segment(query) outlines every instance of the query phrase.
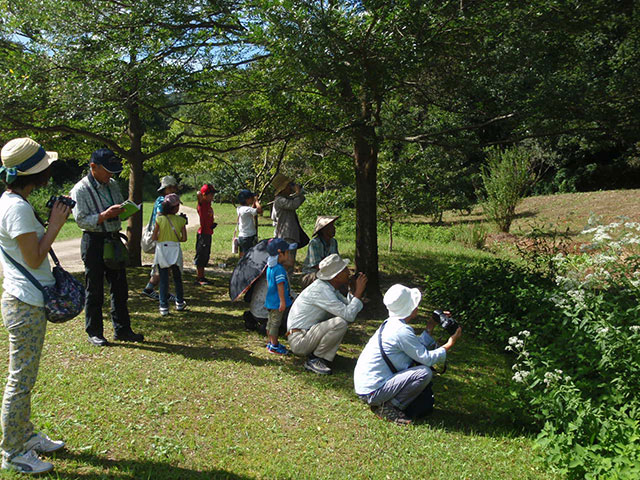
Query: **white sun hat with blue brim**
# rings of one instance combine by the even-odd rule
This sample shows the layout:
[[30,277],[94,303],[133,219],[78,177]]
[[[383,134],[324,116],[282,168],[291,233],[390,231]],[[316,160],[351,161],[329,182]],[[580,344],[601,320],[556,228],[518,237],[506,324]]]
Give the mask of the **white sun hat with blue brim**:
[[39,173],[47,169],[52,163],[58,159],[58,152],[47,152],[39,143],[28,137],[12,139],[5,144],[0,153],[2,161],[1,173],[6,174],[7,183],[11,183],[17,176],[24,176]]

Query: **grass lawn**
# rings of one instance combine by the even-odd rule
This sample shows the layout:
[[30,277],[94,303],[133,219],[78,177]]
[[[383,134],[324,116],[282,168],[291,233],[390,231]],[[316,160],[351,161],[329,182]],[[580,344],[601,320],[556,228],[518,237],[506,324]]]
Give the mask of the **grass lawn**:
[[[130,309],[134,329],[146,335],[145,344],[118,344],[100,349],[87,344],[81,317],[62,325],[49,325],[40,373],[33,397],[33,420],[37,428],[67,441],[68,448],[54,457],[54,479],[208,479],[213,478],[370,479],[539,479],[556,478],[545,469],[532,446],[531,435],[523,431],[511,412],[506,388],[512,374],[502,347],[489,345],[465,334],[450,355],[448,373],[435,379],[436,412],[423,423],[404,428],[377,419],[353,392],[352,371],[360,351],[383,317],[370,313],[361,316],[349,330],[337,357],[334,376],[320,378],[303,370],[301,358],[275,356],[266,352],[264,339],[243,329],[241,316],[246,304],[228,301],[228,279],[236,259],[228,254],[235,221],[234,209],[215,205],[217,222],[209,277],[215,282],[207,287],[194,287],[191,265],[194,239],[192,234],[185,246],[185,288],[189,311],[159,317],[158,304],[137,294],[148,279],[148,267],[129,269]],[[397,281],[420,286],[433,264],[488,254],[453,246],[434,245],[400,238],[392,255],[385,252],[383,238],[380,245],[382,280],[384,288]],[[342,234],[338,228],[341,253],[351,256],[354,250],[353,236]],[[7,330],[0,329],[0,343],[3,359],[0,369],[6,371]],[[272,232],[267,219],[261,219],[261,238]],[[112,328],[107,324],[104,334],[112,338]]]

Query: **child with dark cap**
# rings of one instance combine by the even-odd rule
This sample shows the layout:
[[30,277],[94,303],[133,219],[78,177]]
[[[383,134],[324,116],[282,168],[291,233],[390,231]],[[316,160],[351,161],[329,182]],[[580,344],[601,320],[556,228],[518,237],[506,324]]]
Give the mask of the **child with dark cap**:
[[198,202],[197,209],[200,221],[200,225],[196,239],[196,252],[194,260],[197,272],[197,276],[195,281],[196,285],[204,286],[210,283],[205,277],[205,270],[210,258],[211,245],[213,230],[217,225],[214,221],[214,213],[212,207],[213,196],[216,190],[211,184],[208,183],[203,185],[197,193],[197,198]]
[[238,223],[238,243],[240,258],[252,247],[257,244],[257,236],[256,217],[262,214],[263,209],[256,197],[255,193],[243,188],[238,195],[238,200],[239,206],[237,207]]
[[289,244],[285,240],[278,238],[270,239],[267,245],[267,251],[269,255],[267,262],[267,270],[266,275],[268,288],[264,306],[268,309],[267,334],[269,341],[267,345],[267,350],[272,353],[284,355],[288,354],[288,350],[283,345],[279,343],[278,336],[279,330],[285,311],[293,302],[290,290],[288,276],[284,265],[288,265],[291,261],[289,252],[298,248],[296,243]]

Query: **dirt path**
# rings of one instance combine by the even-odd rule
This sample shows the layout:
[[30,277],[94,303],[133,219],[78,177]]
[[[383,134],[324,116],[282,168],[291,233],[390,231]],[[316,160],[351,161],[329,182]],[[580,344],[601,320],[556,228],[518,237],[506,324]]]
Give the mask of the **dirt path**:
[[[64,269],[71,272],[80,272],[84,271],[84,265],[81,258],[80,251],[81,238],[53,242],[53,248]],[[199,218],[196,209],[182,205],[180,209],[182,213],[186,214],[188,218],[188,230],[193,230],[199,228]]]

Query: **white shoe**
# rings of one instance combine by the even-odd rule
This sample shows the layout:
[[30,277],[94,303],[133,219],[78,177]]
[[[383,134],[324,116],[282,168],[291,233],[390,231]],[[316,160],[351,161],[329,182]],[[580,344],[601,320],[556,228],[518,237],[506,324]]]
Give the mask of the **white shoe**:
[[2,469],[12,470],[28,474],[38,474],[48,472],[54,468],[52,463],[42,461],[38,456],[34,450],[30,450],[23,454],[13,457],[11,460],[3,459],[2,464]]
[[34,450],[38,453],[51,453],[61,449],[65,446],[65,441],[55,441],[50,439],[46,434],[42,433],[34,433],[31,437],[24,445],[25,450]]
[[165,316],[169,315],[169,308],[167,307],[160,307],[159,309],[161,316]]
[[187,305],[185,300],[180,303],[181,302],[176,301],[175,303],[177,312],[178,311],[183,311],[185,310]]

